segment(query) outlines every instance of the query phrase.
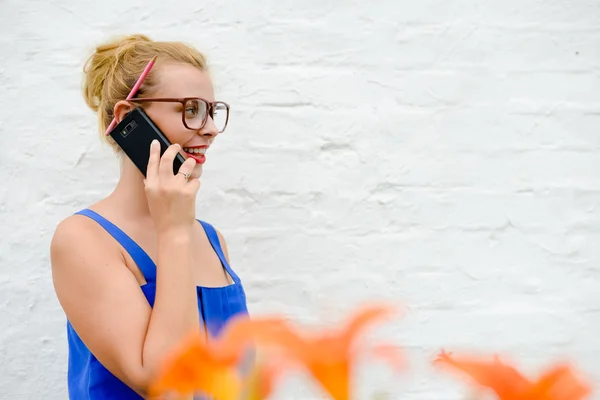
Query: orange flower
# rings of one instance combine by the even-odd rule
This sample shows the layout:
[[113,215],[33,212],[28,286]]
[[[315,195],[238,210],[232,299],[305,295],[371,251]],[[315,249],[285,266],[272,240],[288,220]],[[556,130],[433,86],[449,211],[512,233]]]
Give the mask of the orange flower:
[[[264,330],[258,334],[257,339],[263,343],[269,343],[279,346],[284,356],[304,366],[334,400],[347,400],[351,398],[350,391],[350,378],[356,358],[360,350],[366,350],[365,346],[358,343],[359,336],[365,331],[368,326],[385,317],[389,316],[393,310],[391,307],[379,306],[371,306],[360,309],[352,316],[345,326],[338,330],[326,331],[312,335],[303,335],[284,324],[272,325],[272,329]],[[401,358],[398,347],[390,345],[373,347],[372,353],[383,357],[399,366]]]
[[164,365],[158,376],[154,381],[150,389],[151,396],[156,396],[166,393],[173,392],[183,395],[197,394],[199,392],[212,395],[221,400],[230,399],[235,399],[240,389],[241,383],[239,378],[235,373],[234,369],[236,365],[235,358],[225,356],[221,353],[214,351],[212,347],[208,346],[205,339],[198,333],[184,342],[182,347],[175,352]]
[[247,400],[263,400],[268,398],[271,394],[278,380],[283,373],[287,364],[284,360],[280,360],[275,357],[262,361],[258,362],[253,370],[245,381],[242,399]]
[[527,400],[539,399],[550,400],[578,400],[586,398],[593,391],[590,385],[581,381],[576,375],[573,369],[568,364],[559,364],[547,370],[529,390]]
[[[228,322],[221,335],[208,341],[198,332],[187,339],[169,356],[150,388],[150,392],[152,396],[173,392],[183,395],[188,395],[199,392],[207,395],[211,395],[220,400],[238,399],[243,390],[244,380],[237,370],[242,357],[251,344],[255,334],[270,327],[277,326],[279,319],[265,319],[253,321],[245,316],[234,318]],[[271,378],[265,374],[271,370],[261,372],[261,379],[266,381]],[[260,394],[268,395],[265,387]]]
[[[322,332],[311,336],[304,336],[294,330],[280,317],[252,319],[243,316],[230,321],[220,336],[207,342],[199,333],[185,341],[168,359],[151,388],[151,394],[156,395],[172,392],[184,395],[199,393],[213,396],[219,400],[227,400],[243,398],[250,400],[260,400],[268,398],[281,375],[293,365],[302,364],[335,400],[348,400],[350,396],[350,376],[359,351],[368,349],[357,340],[368,326],[390,315],[393,310],[391,307],[373,306],[363,308],[355,313],[342,329]],[[259,362],[247,377],[241,377],[237,370],[243,353],[251,345],[264,352],[264,359]],[[396,346],[381,344],[370,348],[371,354],[384,359],[400,369],[403,364],[399,350]]]
[[435,361],[435,363],[444,365],[456,370],[460,371],[468,376],[479,386],[488,388],[495,392],[500,400],[581,400],[591,393],[591,387],[577,379],[572,369],[566,364],[557,365],[548,370],[535,382],[531,381],[513,367],[502,363],[497,356],[492,361],[465,357],[458,359],[442,351]]

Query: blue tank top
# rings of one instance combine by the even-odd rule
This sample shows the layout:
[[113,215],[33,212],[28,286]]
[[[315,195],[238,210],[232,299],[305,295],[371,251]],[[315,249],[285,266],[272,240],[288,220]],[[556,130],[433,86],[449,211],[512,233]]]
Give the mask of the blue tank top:
[[[117,400],[143,400],[143,398],[107,370],[95,357],[81,340],[67,319],[68,359],[68,387],[69,399],[74,400]],[[248,314],[245,293],[239,278],[230,267],[223,253],[216,230],[208,223],[198,220],[205,231],[212,247],[218,256],[223,266],[235,283],[224,287],[197,287],[198,303],[201,321],[212,336],[217,336],[225,324],[232,316],[242,313]],[[145,277],[146,283],[140,287],[152,308],[155,299],[156,281],[156,266],[147,253],[119,228],[103,217],[90,209],[85,209],[76,213],[93,219],[118,241],[130,255]]]

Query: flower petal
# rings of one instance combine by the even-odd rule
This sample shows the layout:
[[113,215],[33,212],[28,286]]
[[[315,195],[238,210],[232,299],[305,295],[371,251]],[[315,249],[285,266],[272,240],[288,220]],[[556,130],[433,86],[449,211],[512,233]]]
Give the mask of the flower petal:
[[387,304],[370,304],[362,307],[352,315],[341,333],[340,339],[343,341],[345,347],[349,348],[353,343],[366,329],[387,318],[389,318],[396,313],[397,308]]
[[525,392],[531,388],[532,384],[529,380],[513,367],[503,363],[496,357],[492,360],[483,360],[479,358],[471,357],[466,357],[456,358],[443,351],[438,356],[434,363],[450,367],[467,375],[478,385],[489,388],[495,392],[501,400],[511,400],[520,399]]
[[568,400],[581,400],[591,394],[591,388],[589,384],[585,383],[581,379],[577,377],[571,366],[566,364],[559,364],[547,370],[533,386],[528,393],[527,399]]

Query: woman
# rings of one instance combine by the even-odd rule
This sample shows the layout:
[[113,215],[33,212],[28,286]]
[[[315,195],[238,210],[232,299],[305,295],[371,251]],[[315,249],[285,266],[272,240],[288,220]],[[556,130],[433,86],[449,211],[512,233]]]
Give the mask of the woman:
[[[138,399],[146,395],[148,387],[164,356],[185,337],[194,331],[207,327],[207,337],[217,335],[229,318],[240,313],[247,313],[245,293],[238,277],[230,268],[226,244],[221,234],[210,225],[195,219],[195,200],[208,150],[227,123],[229,109],[226,103],[215,102],[213,86],[207,70],[205,57],[193,48],[178,42],[155,42],[142,35],[134,35],[100,45],[86,62],[84,92],[86,103],[98,114],[100,131],[104,132],[113,118],[120,122],[135,106],[143,108],[173,144],[161,158],[159,146],[148,148],[150,155],[146,178],[109,137],[103,135],[121,156],[122,168],[119,182],[109,196],[59,223],[51,243],[51,259],[54,285],[58,299],[66,314],[69,352],[68,373],[68,391],[71,399]],[[156,63],[133,101],[124,100],[146,65],[156,55]],[[173,174],[173,159],[178,151],[187,159],[177,174]],[[179,102],[183,98],[196,98]]]

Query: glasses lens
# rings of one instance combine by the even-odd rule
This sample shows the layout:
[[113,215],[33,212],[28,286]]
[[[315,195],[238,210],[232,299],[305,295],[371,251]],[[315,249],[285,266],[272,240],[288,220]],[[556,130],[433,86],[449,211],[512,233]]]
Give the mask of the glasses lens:
[[185,117],[185,121],[187,125],[190,129],[201,129],[204,121],[206,117],[207,109],[206,103],[200,100],[195,99],[191,99],[186,102],[184,112]]
[[218,102],[214,104],[212,119],[217,129],[221,132],[225,129],[228,119],[228,109],[226,105]]

